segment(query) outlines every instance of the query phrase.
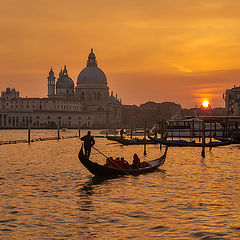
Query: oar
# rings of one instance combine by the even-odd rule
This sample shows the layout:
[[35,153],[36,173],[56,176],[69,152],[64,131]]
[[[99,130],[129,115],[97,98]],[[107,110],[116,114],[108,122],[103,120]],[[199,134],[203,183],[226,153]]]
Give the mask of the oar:
[[94,149],[105,157],[107,158],[107,156],[100,151],[94,147],[92,145],[92,149],[93,147]]

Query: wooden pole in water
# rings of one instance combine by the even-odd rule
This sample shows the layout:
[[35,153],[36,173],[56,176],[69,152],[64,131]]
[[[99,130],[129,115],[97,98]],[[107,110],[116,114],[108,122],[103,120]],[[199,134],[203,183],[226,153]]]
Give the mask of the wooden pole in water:
[[78,131],[79,139],[81,136],[81,131],[80,124],[80,120],[79,122],[79,126]]
[[144,155],[147,155],[146,150],[146,123],[145,121],[144,130]]
[[29,145],[31,141],[30,129],[30,125],[28,125],[28,141]]
[[59,127],[60,123],[59,121],[58,124],[58,128],[57,135],[57,139],[60,139],[60,125]]
[[199,130],[199,143],[201,140],[201,130],[202,124],[199,120],[198,122]]
[[[212,143],[212,122],[210,122],[210,143]],[[209,149],[210,150],[213,148],[210,146]]]
[[[161,120],[161,124],[160,133],[160,138],[164,137],[163,136],[163,120]],[[160,142],[160,150],[162,150],[162,144]]]
[[194,140],[195,134],[195,127],[194,120],[193,118],[193,122],[192,126],[193,124],[192,129],[192,137]]
[[216,137],[217,135],[217,125],[216,124],[217,124],[215,120],[215,135]]
[[202,150],[202,154],[201,154],[204,159],[205,157],[205,123],[206,122],[202,121],[202,145],[203,143]]
[[178,125],[179,121],[177,124],[179,131],[178,130],[179,135],[179,139],[180,139],[181,131],[180,127],[182,126],[178,126],[179,124]]

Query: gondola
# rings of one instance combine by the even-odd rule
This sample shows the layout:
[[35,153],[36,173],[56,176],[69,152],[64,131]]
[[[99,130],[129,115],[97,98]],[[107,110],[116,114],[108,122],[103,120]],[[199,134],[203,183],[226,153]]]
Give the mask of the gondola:
[[232,138],[218,137],[214,136],[214,140],[215,139],[222,142],[227,141],[231,141],[232,144],[239,144],[240,143],[240,139],[234,138],[230,139]]
[[112,141],[116,141],[122,138],[119,136],[112,136],[106,135],[106,137],[107,139]]
[[164,164],[166,157],[168,147],[166,147],[165,152],[161,157],[154,160],[145,162],[146,167],[141,167],[137,169],[120,169],[112,168],[102,165],[101,165],[86,158],[83,152],[83,148],[80,149],[78,156],[80,161],[89,171],[90,172],[96,176],[100,176],[109,177],[121,175],[136,175],[155,171],[158,168]]
[[148,136],[149,138],[150,139],[167,146],[178,147],[210,147],[214,147],[230,145],[231,143],[231,141],[214,142],[204,143],[206,144],[201,143],[197,143],[194,141],[190,142],[185,140],[166,140],[157,138],[153,138],[150,136]]
[[157,144],[156,142],[152,140],[136,139],[137,138],[133,139],[128,139],[122,138],[124,139],[118,139],[114,140],[121,144],[126,145],[137,145],[152,144]]
[[[157,144],[157,142],[153,140],[145,139],[147,140],[135,138],[133,139],[129,139],[123,138],[116,136],[107,136],[107,138],[108,140],[115,141],[123,145],[136,145],[153,144]],[[167,138],[168,137],[163,138],[166,140]]]

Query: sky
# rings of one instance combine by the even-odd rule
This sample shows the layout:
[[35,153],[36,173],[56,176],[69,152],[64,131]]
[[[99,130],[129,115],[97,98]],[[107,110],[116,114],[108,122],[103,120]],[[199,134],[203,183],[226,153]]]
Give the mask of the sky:
[[51,66],[57,76],[62,66],[67,65],[69,75],[76,83],[79,72],[86,66],[87,58],[92,47],[97,57],[98,65],[106,74],[110,89],[122,99],[123,104],[134,104],[138,105],[148,101],[162,102],[167,101],[175,102],[187,108],[200,106],[202,99],[208,99],[213,107],[224,107],[223,93],[228,89],[240,84],[240,12],[240,0],[120,0],[93,0],[89,1],[77,0],[40,0],[36,1],[28,0],[0,0],[1,7],[0,24],[0,91],[4,91],[6,87],[13,87],[20,92],[21,97],[47,97],[47,77]]

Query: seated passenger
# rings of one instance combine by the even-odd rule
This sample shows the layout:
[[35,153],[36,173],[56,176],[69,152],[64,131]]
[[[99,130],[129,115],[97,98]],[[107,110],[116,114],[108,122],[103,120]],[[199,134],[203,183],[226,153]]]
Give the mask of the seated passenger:
[[113,159],[112,157],[108,157],[106,160],[105,166],[110,166]]
[[115,158],[117,159],[111,159],[113,158],[110,159],[108,167],[121,169],[122,167],[123,169],[122,163],[119,157]]
[[124,159],[124,157],[121,158],[122,165],[124,169],[128,169],[130,166],[128,162]]
[[140,160],[137,154],[135,153],[133,157],[133,159],[132,168],[136,169],[140,167]]

